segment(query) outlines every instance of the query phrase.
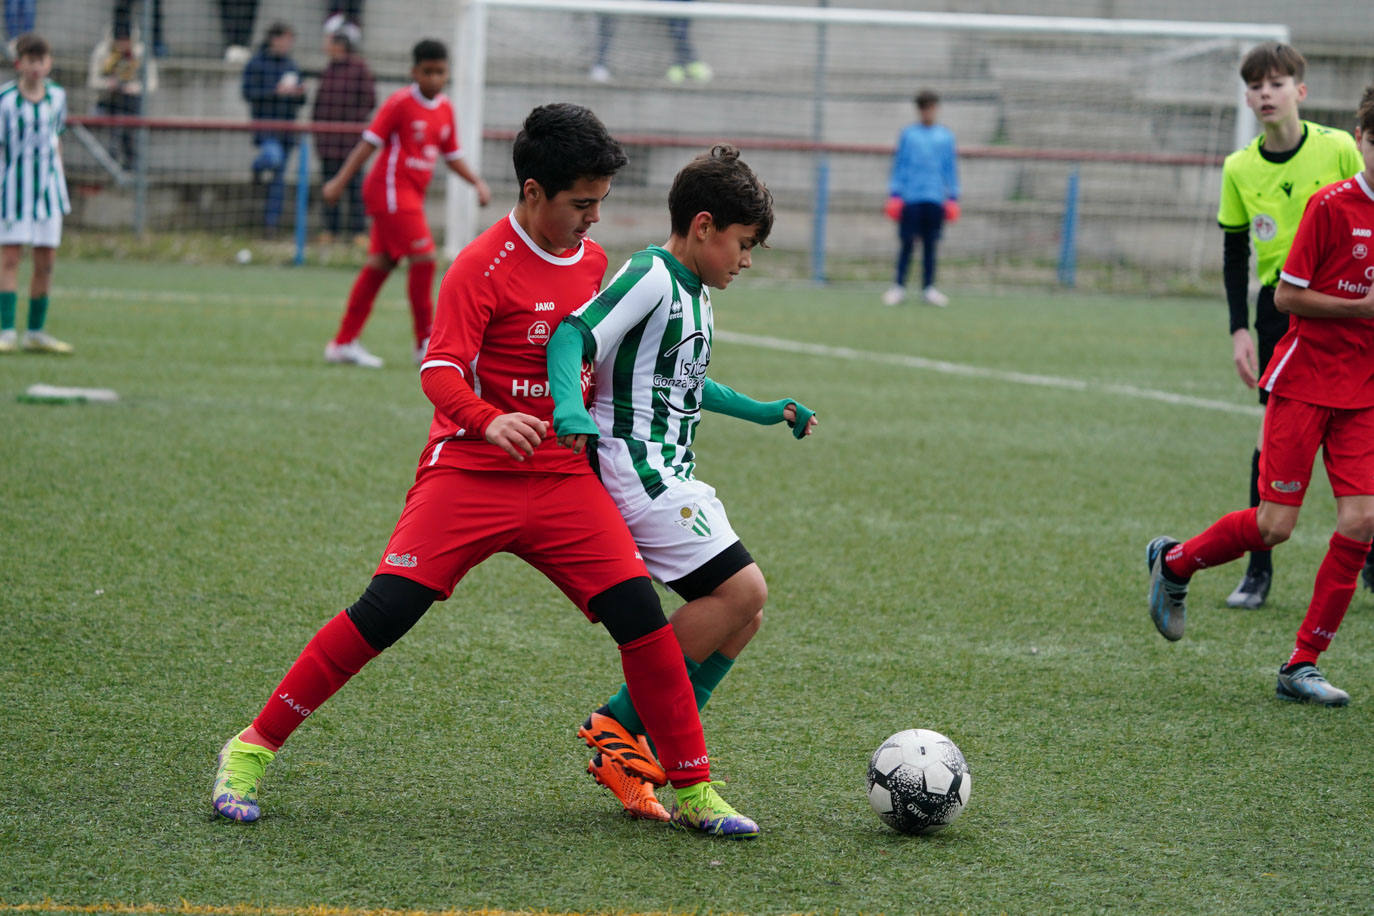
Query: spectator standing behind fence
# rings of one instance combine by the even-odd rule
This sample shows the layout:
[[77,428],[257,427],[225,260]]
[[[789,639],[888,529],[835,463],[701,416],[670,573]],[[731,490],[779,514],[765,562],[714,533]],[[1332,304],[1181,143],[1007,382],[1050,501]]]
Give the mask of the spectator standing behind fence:
[[[131,33],[128,23],[117,20],[112,33],[107,32],[93,50],[89,68],[88,87],[96,91],[95,114],[107,116],[138,116],[142,114],[144,93],[156,91],[158,78],[156,61],[147,59],[146,72],[141,73],[146,52],[143,42]],[[133,170],[137,164],[135,131],[127,126],[111,128],[111,155],[124,170]]]
[[[116,36],[133,34],[133,12],[134,0],[115,0],[113,10],[114,32]],[[164,40],[162,0],[149,0],[152,4],[152,32],[154,57],[167,57],[169,50]]]
[[53,66],[49,42],[32,32],[19,37],[15,50],[17,78],[0,86],[0,353],[13,352],[21,347],[16,328],[18,269],[24,245],[31,245],[33,265],[27,326],[22,345],[25,350],[69,355],[74,348],[44,332],[49,292],[57,249],[61,239],[63,219],[70,206],[61,158],[60,135],[66,126],[66,94],[62,87],[47,78]]
[[959,218],[959,186],[955,137],[948,128],[937,123],[940,98],[933,90],[921,90],[914,99],[918,112],[918,121],[906,127],[899,137],[891,166],[887,215],[898,222],[899,247],[893,285],[883,294],[884,305],[895,306],[905,299],[907,278],[915,240],[921,238],[923,245],[922,278],[923,300],[932,306],[945,307],[949,299],[934,286],[938,244],[945,221],[952,223]]
[[[666,26],[673,44],[674,62],[668,67],[665,76],[672,84],[681,84],[689,78],[702,83],[709,82],[713,76],[712,68],[704,61],[698,59],[690,36],[691,22],[688,18],[675,17],[666,20]],[[610,47],[615,33],[617,17],[606,15],[598,15],[597,58],[589,73],[589,78],[600,83],[609,82],[612,77],[608,64]],[[690,0],[669,0],[669,2],[690,2]]]
[[[376,103],[375,80],[367,64],[357,49],[361,40],[361,28],[337,13],[325,22],[324,49],[329,61],[322,75],[312,113],[312,121],[366,123]],[[336,204],[325,202],[323,209],[325,227],[320,239],[321,243],[329,244],[344,231],[366,245],[362,192],[363,174],[359,169],[351,177],[343,190],[341,202]],[[362,134],[360,130],[354,133],[320,132],[315,134],[316,151],[321,163],[321,174],[327,179],[338,173]],[[342,215],[346,203],[347,218]]]
[[[306,101],[299,68],[291,56],[295,35],[294,31],[286,22],[277,21],[270,26],[261,47],[245,66],[242,81],[242,95],[249,104],[253,121],[294,121],[299,109]],[[296,144],[295,132],[260,130],[254,133],[253,141],[259,151],[252,164],[253,184],[266,186],[263,222],[268,235],[274,234],[278,228],[283,206],[286,162]]]
[[225,46],[224,58],[227,63],[246,63],[252,56],[250,46],[256,18],[259,0],[219,0],[222,33]]

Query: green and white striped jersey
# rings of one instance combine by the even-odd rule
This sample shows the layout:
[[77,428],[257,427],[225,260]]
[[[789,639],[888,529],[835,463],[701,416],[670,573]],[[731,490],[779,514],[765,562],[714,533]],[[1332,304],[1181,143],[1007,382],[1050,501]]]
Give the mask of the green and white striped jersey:
[[595,457],[603,483],[622,508],[646,503],[675,483],[692,479],[695,459],[691,448],[701,413],[702,391],[710,358],[713,333],[713,316],[709,293],[699,278],[662,247],[652,246],[632,255],[603,290],[568,319],[580,323],[596,344],[592,362],[594,393],[590,413],[600,432]]
[[65,89],[48,79],[44,97],[36,102],[26,99],[19,90],[18,82],[13,80],[0,86],[0,193],[0,221],[47,220],[55,215],[70,212],[70,203],[63,169],[59,153],[58,138],[66,125],[67,109]]

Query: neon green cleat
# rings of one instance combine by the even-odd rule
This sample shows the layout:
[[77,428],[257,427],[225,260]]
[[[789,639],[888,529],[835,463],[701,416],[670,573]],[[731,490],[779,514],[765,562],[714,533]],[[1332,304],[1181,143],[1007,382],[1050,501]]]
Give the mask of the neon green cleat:
[[695,829],[714,836],[722,836],[734,839],[747,839],[756,837],[759,833],[759,827],[753,820],[738,813],[718,795],[714,786],[723,784],[717,781],[707,781],[684,788],[676,789],[677,798],[670,815],[672,825],[681,829]]
[[266,765],[274,759],[276,753],[263,747],[245,742],[234,736],[225,743],[217,757],[217,770],[212,792],[212,804],[216,813],[230,820],[241,822],[253,822],[260,818],[261,812],[257,799],[258,785],[264,774]]

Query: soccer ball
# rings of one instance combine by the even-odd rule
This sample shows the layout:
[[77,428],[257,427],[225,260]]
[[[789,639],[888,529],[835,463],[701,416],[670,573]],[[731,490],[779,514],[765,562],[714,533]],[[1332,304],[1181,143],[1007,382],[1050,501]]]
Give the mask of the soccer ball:
[[962,753],[952,741],[940,733],[926,729],[907,729],[891,736],[878,747],[870,760],[867,776],[867,794],[871,805],[885,823],[901,833],[918,834],[938,831],[956,819],[968,802],[971,786],[971,774]]
[[252,259],[252,253],[250,249],[245,248],[239,250],[235,256],[237,263],[244,265],[249,264]]

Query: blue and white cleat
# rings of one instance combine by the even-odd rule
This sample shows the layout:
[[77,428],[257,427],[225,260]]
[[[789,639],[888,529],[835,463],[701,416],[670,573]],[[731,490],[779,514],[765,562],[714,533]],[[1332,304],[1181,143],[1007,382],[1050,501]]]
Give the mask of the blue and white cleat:
[[1186,623],[1186,597],[1189,584],[1175,582],[1166,577],[1164,570],[1164,556],[1179,542],[1166,536],[1160,536],[1152,540],[1147,547],[1147,568],[1151,579],[1148,597],[1151,617],[1158,631],[1168,640],[1177,641],[1183,636]]
[[1318,668],[1311,664],[1301,664],[1286,673],[1281,667],[1277,677],[1276,695],[1281,699],[1293,702],[1310,702],[1332,707],[1343,707],[1349,703],[1350,697],[1348,693],[1330,684]]

